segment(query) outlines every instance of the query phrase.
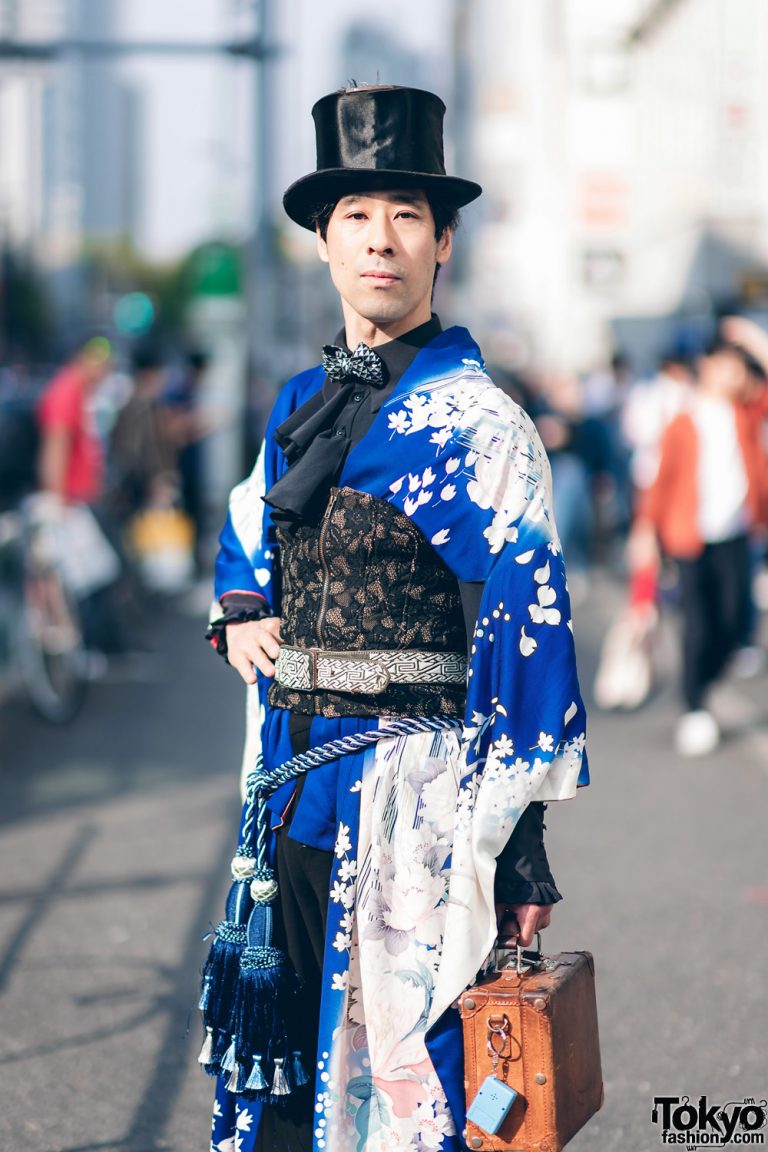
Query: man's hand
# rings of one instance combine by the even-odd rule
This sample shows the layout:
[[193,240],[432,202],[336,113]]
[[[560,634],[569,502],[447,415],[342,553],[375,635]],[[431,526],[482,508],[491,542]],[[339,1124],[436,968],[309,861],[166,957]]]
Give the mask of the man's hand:
[[498,943],[500,947],[513,947],[519,943],[523,947],[529,947],[533,942],[537,932],[541,931],[549,925],[551,918],[551,905],[520,904],[516,905],[496,904],[497,925],[499,930]]
[[277,617],[268,617],[262,620],[228,624],[226,629],[227,655],[230,665],[235,668],[247,684],[256,684],[255,667],[268,677],[274,676],[275,668],[274,664],[283,641],[280,632],[281,619]]

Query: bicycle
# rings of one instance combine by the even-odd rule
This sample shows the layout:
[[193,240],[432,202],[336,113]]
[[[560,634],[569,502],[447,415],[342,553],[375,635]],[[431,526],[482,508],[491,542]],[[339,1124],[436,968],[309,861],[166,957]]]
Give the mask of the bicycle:
[[23,504],[0,512],[0,696],[22,691],[38,715],[52,724],[66,724],[74,719],[83,705],[87,686],[87,662],[77,604],[62,575],[51,536],[46,524],[29,515]]

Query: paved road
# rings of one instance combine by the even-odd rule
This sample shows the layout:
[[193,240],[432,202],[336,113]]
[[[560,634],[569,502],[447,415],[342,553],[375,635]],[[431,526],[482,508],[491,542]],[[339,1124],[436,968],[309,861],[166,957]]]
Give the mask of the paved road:
[[[242,696],[231,675],[200,643],[201,621],[191,615],[165,619],[153,638],[158,653],[148,665],[93,687],[84,715],[70,731],[46,730],[18,706],[0,710],[0,1149],[30,1152],[195,1152],[207,1149],[210,1085],[194,1065],[201,1037],[194,1007],[206,925],[220,914],[232,844]],[[682,763],[669,750],[676,703],[670,686],[644,711],[629,717],[592,716],[590,747],[594,787],[548,812],[548,841],[554,873],[566,897],[547,935],[547,950],[587,947],[596,954],[606,1096],[605,1110],[569,1146],[576,1152],[645,1152],[662,1147],[650,1117],[653,1095],[708,1094],[712,1103],[765,1094],[768,1087],[766,979],[768,952],[768,868],[765,849],[768,808],[768,677],[725,687],[716,704],[731,727],[721,751],[702,762]],[[608,580],[598,578],[576,620],[584,686],[588,690],[601,633],[618,596]]]

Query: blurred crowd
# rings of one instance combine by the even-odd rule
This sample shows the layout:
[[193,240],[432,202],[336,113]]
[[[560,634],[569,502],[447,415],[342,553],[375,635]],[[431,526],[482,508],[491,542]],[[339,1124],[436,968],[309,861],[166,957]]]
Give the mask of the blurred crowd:
[[135,345],[127,365],[120,363],[109,340],[100,334],[82,342],[63,366],[38,376],[19,363],[0,370],[0,509],[23,508],[26,517],[58,526],[49,539],[59,541],[58,563],[75,598],[91,670],[105,667],[107,659],[132,651],[136,639],[130,624],[146,593],[172,593],[188,585],[200,570],[204,507],[201,445],[209,430],[209,421],[200,404],[200,387],[209,362],[205,352],[195,348],[173,353],[149,341]]
[[680,612],[680,716],[675,735],[677,751],[684,756],[706,755],[720,743],[720,729],[709,705],[711,689],[727,670],[746,678],[763,670],[766,655],[760,643],[760,611],[768,608],[768,574],[765,567],[768,515],[768,336],[759,325],[741,315],[723,318],[709,343],[693,355],[672,350],[661,358],[655,375],[635,380],[626,359],[617,354],[605,368],[584,375],[564,374],[506,378],[506,388],[532,415],[551,460],[556,518],[569,571],[570,596],[577,605],[587,592],[589,567],[597,561],[627,580],[626,604],[605,637],[594,692],[597,704],[606,709],[632,709],[645,702],[654,688],[660,607],[671,604]]
[[[721,733],[708,705],[709,691],[728,666],[747,676],[762,671],[765,657],[759,638],[760,611],[768,608],[768,574],[765,567],[768,518],[768,334],[752,320],[736,316],[721,321],[711,342],[694,354],[669,350],[652,376],[637,379],[620,353],[604,366],[583,374],[543,372],[524,376],[490,365],[491,375],[533,417],[552,464],[555,514],[568,568],[571,597],[576,607],[587,596],[591,569],[597,564],[627,583],[624,605],[605,636],[594,692],[598,706],[608,709],[635,709],[651,695],[656,677],[655,648],[662,606],[673,605],[680,613],[681,712],[675,740],[683,755],[704,755],[717,745]],[[65,523],[62,563],[77,599],[86,650],[107,659],[131,647],[129,608],[147,592],[176,592],[202,572],[207,510],[202,442],[212,429],[200,399],[209,357],[199,348],[172,353],[149,341],[133,346],[129,366],[120,365],[108,340],[99,335],[82,343],[65,365],[40,377],[19,365],[0,368],[0,510],[32,497],[38,514]]]

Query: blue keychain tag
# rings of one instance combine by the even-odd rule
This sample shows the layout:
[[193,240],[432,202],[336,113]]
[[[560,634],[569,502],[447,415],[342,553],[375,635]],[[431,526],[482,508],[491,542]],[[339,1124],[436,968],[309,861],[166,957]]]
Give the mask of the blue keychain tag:
[[495,1135],[505,1120],[518,1094],[514,1089],[493,1075],[489,1075],[482,1084],[478,1093],[467,1112],[467,1119],[485,1131],[488,1135]]

